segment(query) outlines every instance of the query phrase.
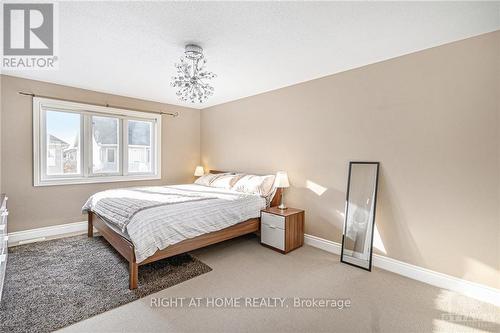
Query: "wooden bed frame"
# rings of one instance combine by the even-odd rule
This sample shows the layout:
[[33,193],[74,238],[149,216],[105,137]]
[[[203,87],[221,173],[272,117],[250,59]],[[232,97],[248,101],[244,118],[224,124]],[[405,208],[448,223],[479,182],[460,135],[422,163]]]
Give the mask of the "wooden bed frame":
[[[88,237],[93,237],[93,228],[96,228],[103,237],[129,262],[129,289],[136,289],[138,286],[138,266],[146,264],[200,248],[250,233],[257,232],[260,227],[260,218],[253,218],[221,230],[201,235],[169,246],[162,250],[158,250],[151,256],[139,263],[136,262],[134,247],[133,243],[112,229],[97,215],[89,210],[88,215]],[[282,190],[278,188],[270,206],[278,206],[281,200]],[[224,171],[210,170],[210,173],[222,173]]]

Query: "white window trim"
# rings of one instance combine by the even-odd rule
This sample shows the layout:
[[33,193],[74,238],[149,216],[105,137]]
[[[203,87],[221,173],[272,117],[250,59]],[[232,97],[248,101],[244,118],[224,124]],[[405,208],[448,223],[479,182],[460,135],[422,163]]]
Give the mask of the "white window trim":
[[[162,127],[160,114],[135,111],[59,100],[37,97],[33,97],[33,180],[34,186],[46,186],[80,184],[115,182],[149,180],[154,180],[161,179],[161,131]],[[60,109],[65,112],[73,112],[88,115],[114,116],[120,118],[123,125],[120,130],[121,144],[120,150],[114,157],[120,157],[118,162],[127,161],[128,155],[128,149],[126,149],[128,142],[128,130],[122,130],[127,128],[127,120],[134,120],[153,121],[154,129],[154,139],[152,142],[151,156],[153,169],[151,173],[128,173],[128,163],[124,163],[120,167],[123,173],[122,175],[102,174],[92,174],[90,165],[91,157],[91,149],[88,142],[84,142],[85,133],[90,133],[89,123],[84,119],[89,119],[89,117],[83,117],[84,121],[81,122],[81,142],[82,146],[81,159],[81,175],[76,177],[59,177],[43,178],[42,152],[45,139],[40,137],[43,125],[42,112],[43,108]],[[88,134],[86,140],[92,140]]]

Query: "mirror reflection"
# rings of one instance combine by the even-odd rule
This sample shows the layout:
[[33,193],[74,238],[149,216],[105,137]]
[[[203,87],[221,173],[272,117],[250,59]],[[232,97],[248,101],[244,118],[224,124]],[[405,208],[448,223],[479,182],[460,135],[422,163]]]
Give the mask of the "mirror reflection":
[[349,166],[347,197],[342,246],[341,261],[353,265],[369,270],[371,270],[373,235],[375,217],[376,199],[379,162],[351,162]]

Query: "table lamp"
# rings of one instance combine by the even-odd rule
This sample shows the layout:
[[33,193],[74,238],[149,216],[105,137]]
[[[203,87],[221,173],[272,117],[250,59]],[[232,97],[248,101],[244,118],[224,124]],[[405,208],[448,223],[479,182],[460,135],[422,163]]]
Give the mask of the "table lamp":
[[194,172],[194,176],[199,177],[204,175],[204,170],[203,166],[197,166]]
[[[278,171],[276,174],[274,187],[281,189],[287,188],[290,186],[289,181],[287,174],[287,172],[283,171]],[[278,209],[284,210],[288,208],[284,205],[284,190],[282,190],[281,197],[281,201],[279,207],[278,205]]]

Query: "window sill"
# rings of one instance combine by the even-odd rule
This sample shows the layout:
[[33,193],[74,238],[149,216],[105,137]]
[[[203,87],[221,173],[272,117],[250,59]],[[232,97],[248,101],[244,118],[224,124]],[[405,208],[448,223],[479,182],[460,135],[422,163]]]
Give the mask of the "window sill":
[[139,175],[117,176],[94,177],[71,179],[67,178],[53,179],[39,180],[35,180],[34,185],[36,187],[50,186],[67,185],[89,184],[102,183],[123,182],[138,181],[157,180],[161,180],[161,174],[156,175]]

